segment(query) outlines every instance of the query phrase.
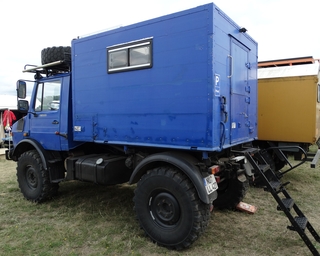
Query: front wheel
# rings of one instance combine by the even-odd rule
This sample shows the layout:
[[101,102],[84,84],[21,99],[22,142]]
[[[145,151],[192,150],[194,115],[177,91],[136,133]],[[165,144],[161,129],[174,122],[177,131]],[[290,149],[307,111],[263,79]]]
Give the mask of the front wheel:
[[188,178],[177,169],[168,166],[166,167],[159,167],[149,171],[144,175],[139,182],[135,191],[134,201],[135,205],[134,208],[141,227],[150,238],[159,245],[172,249],[183,249],[189,247],[199,236],[204,230],[208,224],[210,214],[209,205],[203,203],[199,198],[194,186]]
[[40,156],[36,150],[32,150],[26,152],[22,154],[18,160],[17,171],[17,178],[20,190],[26,199],[35,202],[42,202],[56,193],[58,189],[58,184],[54,184],[50,183],[49,175],[48,171],[43,168],[42,162]]

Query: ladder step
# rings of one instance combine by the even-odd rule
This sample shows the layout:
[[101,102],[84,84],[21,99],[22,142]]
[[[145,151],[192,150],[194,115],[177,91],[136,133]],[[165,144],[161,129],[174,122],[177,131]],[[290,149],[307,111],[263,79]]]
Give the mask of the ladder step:
[[[297,224],[299,225],[300,229],[302,229],[304,231],[307,225],[308,221],[309,220],[305,217],[295,217],[294,219]],[[287,228],[294,231],[297,231],[295,227],[293,226],[288,226]]]
[[254,154],[260,151],[259,150],[258,148],[243,148],[245,149],[237,150],[232,150],[232,152],[239,153],[244,153],[242,154],[247,153]]
[[273,190],[277,191],[281,189],[280,188],[282,187],[282,185],[280,181],[271,181],[269,182]]
[[[290,184],[290,182],[287,182],[282,184],[280,181],[276,180],[271,180],[273,181],[269,181],[270,184],[272,188],[275,192],[279,193],[283,190],[286,185]],[[264,188],[265,191],[267,191],[271,192],[268,188]]]
[[270,169],[270,165],[266,164],[264,165],[259,165],[259,169],[260,168],[262,172],[264,172]]
[[[289,210],[293,207],[294,204],[294,200],[291,198],[283,198],[282,201],[283,205],[284,203],[285,208]],[[282,209],[279,204],[277,207],[278,212],[279,211],[283,210]]]

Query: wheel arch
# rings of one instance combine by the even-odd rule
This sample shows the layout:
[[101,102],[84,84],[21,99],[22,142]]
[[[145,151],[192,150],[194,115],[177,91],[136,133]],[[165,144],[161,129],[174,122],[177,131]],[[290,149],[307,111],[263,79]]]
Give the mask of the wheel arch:
[[[199,168],[195,165],[198,161],[192,156],[186,153],[174,152],[164,152],[162,153],[157,153],[149,156],[144,159],[137,165],[132,174],[129,181],[129,184],[137,183],[140,179],[147,171],[163,164],[168,164],[173,166],[177,168],[185,174],[191,181],[195,187],[199,197],[203,202],[207,204],[211,203],[217,197],[217,192],[212,193],[210,196],[207,194]],[[210,197],[214,196],[214,198]]]
[[13,154],[14,159],[19,160],[17,159],[21,156],[20,155],[27,151],[32,150],[37,150],[41,159],[43,166],[43,167],[46,171],[48,167],[48,161],[49,157],[47,153],[40,143],[34,140],[30,139],[23,139],[25,140],[21,140],[15,147],[12,156]]

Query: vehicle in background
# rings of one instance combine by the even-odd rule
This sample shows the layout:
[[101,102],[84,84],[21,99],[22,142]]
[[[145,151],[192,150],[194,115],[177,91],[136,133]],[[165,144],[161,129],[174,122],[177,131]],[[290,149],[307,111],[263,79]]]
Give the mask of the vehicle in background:
[[[286,154],[293,154],[296,160],[300,160],[303,156],[296,146],[303,148],[308,153],[310,145],[315,145],[320,146],[320,80],[319,61],[310,56],[308,57],[295,58],[258,62],[258,68],[258,140],[254,143],[261,148],[272,147],[282,148],[282,152]],[[271,152],[276,170],[280,170],[286,163],[285,158],[275,152]],[[319,157],[319,151],[312,160],[311,166],[314,168]]]

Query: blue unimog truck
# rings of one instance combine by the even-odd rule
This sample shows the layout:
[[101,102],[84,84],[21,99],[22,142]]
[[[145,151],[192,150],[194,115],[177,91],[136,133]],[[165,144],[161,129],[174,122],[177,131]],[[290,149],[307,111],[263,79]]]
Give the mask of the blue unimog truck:
[[25,99],[26,81],[18,80],[17,85],[19,110],[26,115],[13,125],[13,147],[6,152],[6,157],[17,162],[17,176],[20,189],[25,198],[34,202],[41,202],[56,195],[60,181],[73,180],[87,181],[103,185],[109,185],[125,183],[135,184],[134,209],[140,225],[148,236],[159,245],[175,249],[188,248],[206,228],[213,207],[234,209],[243,198],[256,169],[261,170],[252,160],[255,150],[250,143],[257,138],[257,43],[246,33],[246,29],[238,26],[213,3],[82,38],[73,39],[71,47],[52,47],[41,50],[41,66],[26,65],[24,71],[34,73],[35,81],[30,104]]

